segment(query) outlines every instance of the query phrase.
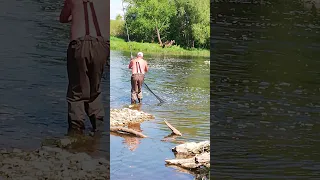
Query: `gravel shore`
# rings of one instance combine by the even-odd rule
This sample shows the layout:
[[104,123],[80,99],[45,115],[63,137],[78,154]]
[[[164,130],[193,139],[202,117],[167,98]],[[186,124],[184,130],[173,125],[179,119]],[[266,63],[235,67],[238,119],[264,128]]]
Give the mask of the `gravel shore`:
[[[54,140],[54,142],[50,142],[40,148],[33,151],[29,151],[18,149],[9,150],[5,149],[0,150],[0,180],[4,179],[9,180],[63,180],[68,179],[73,180],[101,180],[110,179],[110,162],[103,158],[94,158],[87,154],[82,152],[73,153],[66,150],[71,145],[80,140],[69,138],[64,138],[62,139]],[[140,123],[144,121],[154,119],[152,115],[144,112],[127,108],[120,109],[110,109],[110,126],[125,126],[131,123]],[[56,146],[54,147],[48,146],[49,144]]]
[[[0,150],[0,180],[4,179],[9,180],[63,180],[68,179],[73,180],[101,180],[110,179],[110,162],[103,158],[94,158],[87,154],[82,152],[73,153],[65,149],[77,141],[71,138],[63,138],[55,141],[47,143],[56,146],[53,147],[45,145],[38,149],[31,151],[16,149],[11,150],[3,149]],[[139,123],[148,120],[155,119],[152,115],[144,112],[127,108],[120,109],[110,109],[110,126],[125,126],[131,123]]]
[[25,151],[18,149],[14,149],[9,151],[3,148],[0,152],[0,179],[17,180],[63,180],[67,179],[74,180],[72,179],[91,180],[93,179],[98,180],[102,180],[109,179],[110,165],[109,161],[103,158],[95,159],[85,153],[71,153],[67,151],[60,148],[56,148],[44,146],[34,151]]

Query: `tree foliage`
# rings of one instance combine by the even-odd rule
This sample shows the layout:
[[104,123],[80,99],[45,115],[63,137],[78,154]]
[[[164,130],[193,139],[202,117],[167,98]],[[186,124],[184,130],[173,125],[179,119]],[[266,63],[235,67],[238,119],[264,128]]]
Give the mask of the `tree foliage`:
[[119,21],[123,19],[123,17],[119,14],[117,15],[115,20],[118,20]]
[[123,22],[122,17],[121,15],[117,15],[116,18],[116,20],[110,20],[110,35],[113,36],[122,38],[126,37],[124,26],[124,20]]
[[209,48],[210,30],[210,0],[125,0],[128,4],[125,18],[129,31],[131,40],[142,42],[157,42],[161,45],[165,41],[175,40],[175,43],[183,47],[192,48]]

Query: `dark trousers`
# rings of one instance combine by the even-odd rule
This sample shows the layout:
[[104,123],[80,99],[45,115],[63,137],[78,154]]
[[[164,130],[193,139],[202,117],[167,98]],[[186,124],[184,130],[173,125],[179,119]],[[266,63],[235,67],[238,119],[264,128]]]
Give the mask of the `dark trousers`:
[[110,47],[109,41],[107,41],[101,38],[93,38],[89,36],[85,36],[84,38],[70,42],[67,53],[67,63],[68,79],[69,81],[67,93],[68,113],[69,130],[76,130],[81,131],[85,129],[84,120],[85,122],[86,115],[90,117],[94,117],[98,119],[103,120],[105,114],[102,102],[101,91],[100,84],[105,65],[109,59]]
[[132,74],[131,79],[131,101],[132,103],[136,102],[137,98],[142,99],[143,95],[142,97],[142,85],[144,81],[144,74],[136,73],[138,74]]

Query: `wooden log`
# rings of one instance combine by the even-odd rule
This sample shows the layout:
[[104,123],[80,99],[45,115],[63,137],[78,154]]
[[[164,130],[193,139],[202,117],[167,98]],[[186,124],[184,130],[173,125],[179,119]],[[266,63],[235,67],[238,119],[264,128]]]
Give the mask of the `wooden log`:
[[166,142],[174,142],[176,144],[184,144],[185,142],[186,141],[176,140],[177,137],[179,137],[179,135],[173,134],[173,133],[169,135],[164,137],[161,141]]
[[132,134],[138,137],[144,138],[148,137],[147,136],[139,132],[132,129],[127,128],[123,127],[115,126],[117,127],[110,127],[110,131],[113,132],[117,132],[121,131],[119,132],[124,132]]
[[182,134],[175,128],[165,120],[164,121],[169,128],[170,128],[173,133],[177,135],[182,136]]

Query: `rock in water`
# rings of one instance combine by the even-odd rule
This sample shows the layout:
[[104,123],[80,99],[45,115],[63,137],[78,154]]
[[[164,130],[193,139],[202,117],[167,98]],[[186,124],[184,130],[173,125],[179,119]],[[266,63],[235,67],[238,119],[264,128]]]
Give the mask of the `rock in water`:
[[177,146],[172,149],[172,151],[176,153],[180,153],[188,155],[192,155],[199,154],[205,152],[210,152],[210,141],[204,141],[197,143],[193,142],[185,143]]
[[203,141],[198,143],[192,142],[187,143],[179,145],[178,145],[171,150],[176,153],[176,159],[166,160],[165,161],[167,164],[176,166],[188,169],[195,169],[200,168],[203,166],[209,168],[210,166],[210,142],[208,141]]
[[122,109],[111,109],[110,112],[110,126],[124,126],[131,123],[141,123],[141,122],[149,120],[154,119],[154,116],[152,115],[141,111],[129,109],[130,108],[124,108]]

